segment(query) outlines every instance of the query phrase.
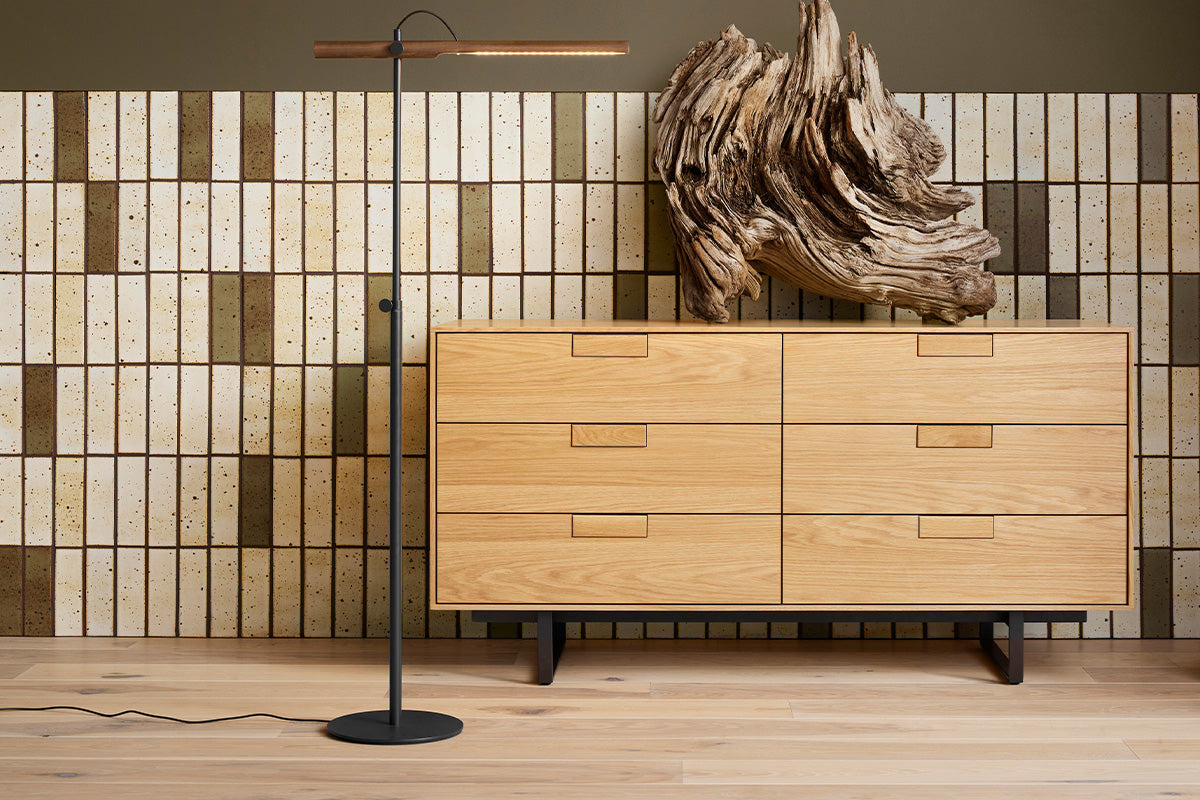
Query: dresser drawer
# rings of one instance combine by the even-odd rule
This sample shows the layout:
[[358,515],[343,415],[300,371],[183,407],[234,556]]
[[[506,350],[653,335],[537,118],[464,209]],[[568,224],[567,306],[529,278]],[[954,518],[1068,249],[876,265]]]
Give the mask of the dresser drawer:
[[[954,526],[922,524],[929,516],[785,515],[783,521],[783,603],[788,604],[852,605],[857,604],[1046,606],[1059,605],[1125,606],[1128,601],[1128,543],[1125,516],[998,516],[991,518],[992,538],[921,536],[925,528],[952,533]],[[964,532],[978,531],[978,526],[963,525]]]
[[1128,411],[1128,336],[1124,333],[955,333],[788,334],[784,336],[784,421],[795,423],[857,422],[862,423],[1056,423],[1125,424]]
[[991,434],[985,438],[969,426],[948,426],[944,436],[937,426],[895,425],[784,425],[783,513],[938,514],[1126,514],[1128,453],[1125,426],[1051,426],[1005,425],[985,426]]
[[438,541],[435,574],[435,603],[458,605],[552,604],[556,607],[590,604],[778,604],[780,596],[779,515],[650,515],[644,518],[643,536],[616,537],[572,536],[581,517],[564,514],[441,514],[437,516]]
[[782,336],[769,334],[638,334],[528,333],[494,334],[438,333],[435,338],[436,418],[439,422],[614,422],[778,423],[782,419],[780,395]]
[[[632,513],[666,512],[731,513],[778,513],[780,508],[780,438],[778,425],[667,425],[471,424],[441,423],[436,426],[436,510],[441,512]],[[641,437],[635,436],[635,428],[645,428]]]

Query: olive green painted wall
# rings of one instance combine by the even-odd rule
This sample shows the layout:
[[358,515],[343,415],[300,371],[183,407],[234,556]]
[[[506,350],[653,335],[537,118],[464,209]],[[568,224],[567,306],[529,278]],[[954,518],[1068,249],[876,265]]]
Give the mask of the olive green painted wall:
[[[310,55],[313,39],[388,39],[394,22],[417,4],[361,0],[218,0],[192,3],[175,0],[5,0],[0,6],[0,90],[109,89],[380,90],[390,87],[390,72],[381,61],[316,62]],[[1200,84],[1200,2],[1185,0],[833,0],[844,32],[854,30],[879,53],[886,85],[894,91],[1194,92]],[[701,39],[711,39],[732,22],[749,36],[792,52],[797,28],[796,0],[508,0],[437,0],[431,5],[455,27],[460,38],[628,38],[633,48],[630,56],[612,59],[511,59],[443,58],[435,62],[405,62],[406,90],[653,90],[661,88],[673,66]],[[444,38],[444,33],[431,17],[417,17],[405,26],[407,38]]]

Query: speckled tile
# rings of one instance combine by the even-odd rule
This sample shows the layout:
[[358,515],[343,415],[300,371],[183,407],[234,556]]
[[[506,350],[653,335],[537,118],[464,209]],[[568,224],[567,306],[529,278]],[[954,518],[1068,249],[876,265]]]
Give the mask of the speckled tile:
[[45,546],[27,546],[24,551],[23,612],[23,636],[54,636],[53,555],[52,548]]
[[554,179],[560,181],[580,180],[583,176],[584,160],[584,124],[583,95],[578,93],[559,92],[553,95],[553,105]]
[[1193,457],[1200,456],[1200,434],[1197,429],[1200,418],[1200,368],[1190,366],[1172,367],[1171,398],[1172,430],[1171,454],[1178,457]]
[[1140,268],[1142,272],[1169,272],[1171,249],[1169,227],[1169,212],[1168,187],[1164,184],[1141,184],[1140,189]]
[[1082,182],[1104,182],[1108,180],[1108,103],[1107,96],[1102,94],[1082,94],[1077,96],[1077,170],[1078,180]]
[[523,166],[523,177],[525,181],[548,181],[552,176],[552,108],[550,92],[527,92],[522,94],[522,116],[521,127]]
[[644,253],[645,245],[645,210],[644,187],[640,185],[618,185],[616,201],[616,235],[617,239],[616,260],[616,270],[644,271],[645,267]]
[[366,220],[366,189],[361,183],[343,182],[335,186],[335,258],[336,270],[340,272],[365,272]]
[[334,279],[332,275],[306,275],[305,280],[305,362],[311,364],[329,364],[333,362],[334,318]]
[[87,389],[86,439],[85,446],[88,453],[97,454],[111,454],[115,452],[116,412],[116,368],[112,366],[92,366],[87,369]]
[[272,379],[271,368],[266,366],[244,366],[242,370],[242,406],[241,421],[242,429],[241,452],[248,455],[264,456],[270,453],[271,439],[270,435]]
[[18,365],[0,366],[0,454],[20,455],[22,451],[23,426],[24,418],[22,393],[23,385],[22,367]]
[[186,91],[179,94],[179,176],[184,181],[207,181],[211,179],[212,157],[211,106],[211,92]]
[[549,275],[527,275],[522,278],[523,306],[522,317],[526,319],[549,319],[551,314],[552,280]]
[[53,137],[55,148],[55,179],[59,181],[87,181],[87,97],[85,92],[54,92],[54,132]]
[[23,250],[26,275],[35,272],[52,272],[55,268],[54,250],[55,236],[55,211],[54,207],[55,189],[54,184],[44,183],[25,183],[24,238]]
[[985,226],[998,239],[1001,250],[1000,254],[986,263],[986,268],[993,273],[1006,274],[1014,272],[1016,241],[1016,198],[1015,185],[1011,183],[988,183],[985,188]]
[[299,184],[278,183],[274,184],[273,206],[273,263],[276,273],[300,272],[303,267],[303,187]]
[[516,92],[493,92],[490,96],[491,105],[490,114],[490,128],[491,134],[490,151],[491,177],[492,181],[517,181],[521,179],[521,154],[522,150],[521,129],[521,95]]
[[505,275],[506,276],[493,276],[491,283],[491,318],[496,319],[519,319],[521,315],[521,277]]
[[1017,94],[1016,99],[1016,146],[1017,150],[1016,179],[1023,181],[1043,181],[1047,179],[1046,158],[1046,96],[1042,94]]
[[360,91],[341,91],[336,93],[334,101],[336,118],[334,128],[335,141],[334,150],[335,178],[339,181],[364,181],[366,173],[366,120],[365,93]]
[[1169,429],[1170,413],[1168,379],[1169,367],[1140,367],[1141,387],[1139,407],[1141,419],[1141,454],[1146,455],[1168,455],[1170,451],[1170,440]]
[[582,184],[555,184],[554,189],[554,271],[559,273],[568,272],[582,272],[584,264],[584,209],[583,188]]
[[1139,178],[1138,127],[1138,96],[1134,94],[1112,94],[1108,96],[1109,114],[1109,179],[1114,182],[1123,183],[1136,183]]
[[430,184],[429,189],[429,270],[437,272],[458,272],[460,263],[459,248],[459,203],[460,187],[453,184]]
[[358,365],[340,365],[335,368],[335,402],[334,444],[337,455],[365,453],[366,378],[366,368]]
[[83,623],[84,616],[83,599],[83,551],[79,549],[66,549],[59,547],[54,554],[54,633],[58,636],[77,636],[84,634]]
[[118,96],[118,166],[117,175],[121,181],[145,180],[148,175],[148,96],[146,92],[120,92]]
[[984,100],[985,168],[985,181],[1010,181],[1015,179],[1015,98],[1013,94],[999,93],[987,93]]
[[461,214],[459,250],[461,259],[460,269],[463,274],[488,274],[492,268],[491,213],[491,193],[487,184],[461,184],[459,188]]
[[364,545],[366,463],[363,457],[343,457],[335,458],[335,493],[334,544],[340,546],[360,546]]
[[116,269],[122,272],[146,272],[148,263],[147,240],[149,201],[147,184],[139,182],[124,182],[120,185],[118,196],[116,258]]
[[23,465],[24,485],[23,530],[24,544],[28,547],[51,547],[54,543],[54,486],[53,461],[49,458],[26,458]]
[[84,272],[86,201],[85,185],[80,183],[58,183],[56,187],[55,210],[55,247],[54,264],[56,272]]
[[923,97],[924,114],[923,119],[929,124],[947,152],[948,157],[930,177],[933,182],[948,182],[953,180],[954,122],[954,95],[942,93],[926,93]]
[[241,381],[242,373],[241,367],[236,364],[214,364],[211,368],[211,403],[209,419],[211,434],[210,445],[204,452],[227,454],[240,452],[241,447],[240,436],[242,417],[241,409],[242,389]]
[[[390,543],[390,458],[383,456],[367,457],[366,462],[364,529],[365,540],[368,547],[387,547]],[[405,521],[413,517],[412,509],[406,509]],[[420,508],[424,508],[425,499],[423,495],[420,499]]]
[[585,264],[587,272],[611,272],[614,267],[615,188],[612,184],[598,183],[589,183],[586,189],[585,231]]
[[[147,465],[147,538],[149,546],[172,548],[178,546],[178,516],[177,512],[179,468],[177,459],[169,456],[150,456]],[[170,613],[172,632],[174,625],[174,613]],[[152,577],[154,561],[153,556],[151,561]]]
[[1171,280],[1171,361],[1176,364],[1200,364],[1200,277],[1193,275],[1173,275]]
[[147,255],[149,270],[174,273],[179,269],[180,248],[180,185],[174,182],[152,182],[149,187],[149,205],[148,216],[149,242]]
[[271,228],[272,209],[271,186],[266,183],[252,183],[248,182],[241,185],[242,203],[241,236],[242,240],[241,267],[246,272],[268,272],[271,268],[272,233]]
[[335,552],[334,612],[333,625],[333,635],[345,637],[363,637],[364,554],[361,549],[338,548]]
[[208,271],[210,267],[209,256],[210,207],[209,186],[204,183],[186,182],[180,184],[179,212],[180,216],[179,229],[179,268],[184,271],[195,272]]
[[202,455],[209,452],[209,393],[211,385],[211,371],[209,367],[190,365],[180,367],[179,387],[179,452],[188,455]]
[[210,547],[209,552],[209,579],[210,583],[209,610],[209,637],[237,637],[239,632],[238,600],[239,596],[239,550],[231,547]]
[[405,455],[417,455],[426,453],[427,415],[427,399],[425,390],[427,383],[427,369],[423,367],[403,367],[402,374],[405,401],[402,450]]
[[1050,273],[1075,273],[1078,269],[1078,249],[1079,223],[1077,217],[1078,207],[1077,186],[1048,185],[1048,225],[1049,243],[1048,264]]
[[208,610],[209,588],[208,552],[203,549],[186,548],[179,551],[178,591],[179,599],[177,624],[179,636],[206,636],[208,632]]
[[304,270],[310,272],[325,272],[334,270],[334,206],[333,187],[329,184],[305,183],[304,189],[303,245]]
[[56,371],[57,386],[55,391],[56,411],[56,455],[83,454],[85,432],[83,410],[86,406],[85,379],[85,370],[81,367],[58,367]]
[[464,276],[461,280],[461,314],[464,319],[486,319],[490,317],[490,278],[479,276]]
[[610,320],[614,318],[614,276],[610,274],[585,275],[585,293],[584,318],[591,320]]
[[955,135],[953,148],[954,156],[954,182],[976,183],[981,182],[984,177],[984,95],[977,93],[957,93],[954,98]]
[[117,549],[116,622],[116,635],[121,636],[146,636],[146,550],[141,548],[121,547]]
[[208,497],[209,503],[209,544],[215,546],[233,546],[238,545],[240,458],[233,456],[211,457],[210,464]]
[[117,451],[121,453],[142,453],[148,450],[147,434],[148,430],[148,367],[144,365],[126,365],[117,368]]
[[1198,138],[1197,94],[1175,94],[1170,96],[1171,132],[1171,180],[1178,182],[1189,181],[1194,182],[1200,179],[1200,158]]
[[334,179],[333,158],[333,138],[334,92],[312,92],[304,92],[304,181],[330,181]]
[[241,93],[228,91],[211,92],[212,110],[212,162],[211,173],[213,181],[239,181],[242,177],[241,153],[242,141],[242,112]]
[[272,469],[272,488],[271,503],[272,513],[271,544],[276,547],[298,547],[302,542],[302,460],[294,458],[274,458]]
[[429,304],[430,314],[429,323],[431,327],[460,318],[458,280],[452,276],[440,275],[431,275],[429,279]]
[[[391,181],[393,177],[392,161],[393,97],[391,92],[367,92],[366,97],[366,176],[369,181]],[[402,123],[402,161],[407,162],[410,156],[414,162],[419,162],[422,178],[424,177],[425,161],[425,122],[424,93],[404,92],[403,96]],[[420,106],[419,113],[406,114],[405,110],[417,111],[416,105]],[[416,179],[405,172],[403,179]]]
[[239,635],[243,637],[268,637],[271,633],[271,592],[272,588],[271,567],[271,551],[265,548],[246,548],[241,551],[240,606],[240,624]]
[[1200,547],[1200,461],[1193,458],[1177,459],[1171,461],[1172,476],[1171,481],[1172,503],[1172,545],[1177,548],[1193,548]]
[[304,453],[311,456],[331,454],[333,445],[333,369],[329,367],[304,367]]
[[116,181],[117,174],[117,93],[107,92],[87,92],[87,175],[89,181]]
[[1140,279],[1140,326],[1141,336],[1140,363],[1168,363],[1170,354],[1169,341],[1170,300],[1168,288],[1168,277],[1164,275],[1143,275]]
[[[522,268],[522,187],[518,184],[492,184],[490,207],[491,215],[489,224],[492,250],[491,254],[492,268],[495,272],[513,273],[520,272]],[[468,221],[464,218],[464,225]]]
[[614,177],[618,181],[643,181],[646,169],[646,96],[642,93],[623,93],[616,94],[616,145],[615,156],[616,160]]
[[149,156],[149,177],[153,179],[175,180],[179,178],[179,119],[180,100],[178,92],[167,92],[157,91],[149,93],[148,110]]
[[[1016,289],[1014,275],[995,275],[996,303],[985,315],[985,319],[1014,319],[1016,311]],[[900,320],[902,309],[896,309],[896,318]]]
[[85,271],[89,273],[110,273],[115,271],[117,256],[117,184],[113,181],[92,181],[86,185],[85,262]]
[[85,570],[84,597],[84,620],[83,633],[88,636],[111,636],[115,634],[114,615],[114,592],[115,554],[113,548],[89,548],[85,550],[84,566]]
[[150,549],[148,553],[147,584],[147,636],[175,636],[178,576],[177,552],[173,549]]
[[55,130],[54,113],[54,92],[26,92],[25,97],[24,138],[24,178],[29,181],[49,181],[54,179]]
[[333,572],[332,551],[327,548],[309,548],[304,550],[303,581],[304,581],[302,630],[305,636],[327,637],[332,635]]
[[1170,187],[1171,241],[1171,271],[1181,273],[1194,273],[1200,271],[1200,191],[1195,184],[1175,184]]
[[82,547],[84,539],[83,532],[84,486],[85,475],[83,458],[77,457],[61,457],[55,458],[55,479],[54,502],[55,525],[54,530],[54,544],[60,553],[64,547]]
[[1178,552],[1173,553],[1173,578],[1172,582],[1173,596],[1171,615],[1173,626],[1171,634],[1176,638],[1200,638],[1200,581],[1197,577],[1200,573],[1200,553],[1193,551]]
[[[401,271],[425,272],[430,267],[427,253],[428,227],[428,191],[425,184],[402,184],[401,193],[402,216],[401,227]],[[368,272],[379,273],[392,272],[392,210],[393,202],[391,186],[381,184],[368,184],[367,192],[366,268]]]
[[1109,224],[1109,271],[1114,272],[1137,272],[1139,251],[1138,239],[1139,231],[1138,200],[1139,192],[1136,184],[1110,184],[1108,216]]
[[[23,536],[22,511],[23,507],[22,486],[22,459],[18,456],[0,456],[0,521],[0,545],[18,547],[22,544]],[[15,582],[19,584],[19,568]],[[20,626],[19,621],[15,626],[19,630]]]
[[149,421],[148,438],[148,452],[156,454],[178,453],[178,432],[180,420],[179,407],[179,367],[155,365],[149,368],[148,414]]
[[428,94],[428,110],[429,150],[428,159],[429,181],[455,181],[459,179],[459,107],[458,94],[449,92],[433,92]]
[[296,549],[277,548],[272,550],[272,606],[271,611],[272,637],[299,637],[301,632],[301,552]]
[[241,99],[242,106],[241,123],[241,155],[242,179],[246,181],[270,181],[274,176],[274,93],[259,91],[242,92]]
[[1168,132],[1170,127],[1168,104],[1168,94],[1141,94],[1139,98],[1138,134],[1140,149],[1140,180],[1145,181],[1166,181],[1169,177],[1170,165]]
[[1145,457],[1138,460],[1140,471],[1141,547],[1169,547],[1171,539],[1170,510],[1170,460],[1166,458],[1153,458]]
[[426,600],[427,592],[426,583],[427,567],[425,550],[407,548],[403,550],[404,563],[403,572],[402,635],[406,637],[424,637],[426,628]]
[[550,183],[525,183],[523,189],[523,228],[522,232],[523,266],[525,270],[550,271],[553,264],[554,230],[552,221],[553,197],[553,189]]

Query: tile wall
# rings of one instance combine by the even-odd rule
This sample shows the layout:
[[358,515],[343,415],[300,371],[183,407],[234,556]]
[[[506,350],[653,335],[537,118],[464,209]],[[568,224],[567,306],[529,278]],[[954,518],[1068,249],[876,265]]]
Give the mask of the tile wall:
[[[390,286],[391,97],[376,93],[0,92],[0,633],[9,635],[238,636],[378,636],[386,634],[388,362],[387,317],[374,308]],[[1138,328],[1140,394],[1138,608],[1033,633],[1058,637],[1200,637],[1200,488],[1197,407],[1200,390],[1200,251],[1197,95],[901,95],[906,107],[930,120],[952,154],[935,178],[967,186],[981,201],[962,215],[998,235],[1005,252],[990,264],[1000,290],[993,317],[1106,319]],[[425,609],[426,328],[454,318],[671,318],[681,315],[663,189],[651,168],[653,95],[638,93],[412,93],[403,97],[403,276],[405,312],[405,635],[440,637],[519,636],[530,631]],[[972,633],[949,625],[623,624],[574,627],[570,635],[596,637],[945,637]],[[770,280],[760,300],[740,302],[741,318],[888,317],[890,310],[825,299]]]

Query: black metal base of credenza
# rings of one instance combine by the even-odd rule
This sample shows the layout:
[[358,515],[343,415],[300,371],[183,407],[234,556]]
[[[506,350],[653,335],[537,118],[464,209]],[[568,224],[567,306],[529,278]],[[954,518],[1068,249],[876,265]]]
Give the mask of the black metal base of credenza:
[[[980,624],[980,644],[1010,685],[1022,683],[1024,674],[1024,624],[1038,622],[1085,622],[1086,611],[912,611],[559,611],[472,611],[472,618],[478,622],[537,622],[538,684],[551,684],[565,643],[567,622],[836,622],[972,622]],[[1002,650],[993,637],[993,625],[999,622],[1006,623],[1009,629],[1008,652]]]

